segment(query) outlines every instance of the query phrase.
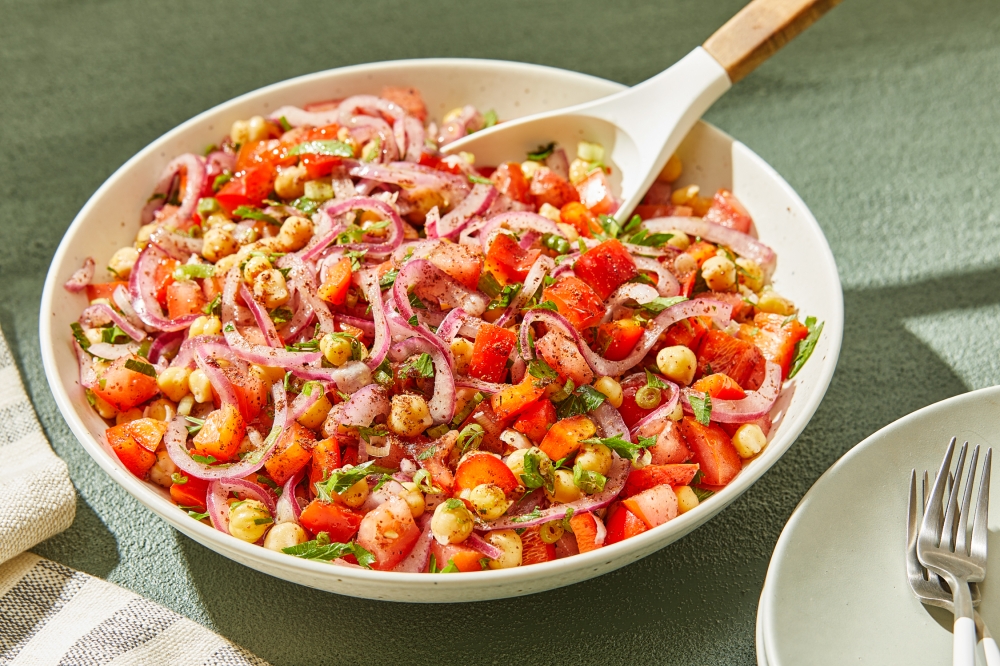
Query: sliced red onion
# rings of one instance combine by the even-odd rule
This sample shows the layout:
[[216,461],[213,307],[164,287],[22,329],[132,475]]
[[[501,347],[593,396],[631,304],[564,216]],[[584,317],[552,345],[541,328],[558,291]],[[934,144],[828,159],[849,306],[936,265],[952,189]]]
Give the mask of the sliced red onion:
[[603,546],[605,542],[607,534],[606,526],[598,515],[592,513],[595,523],[595,527],[596,529],[594,543],[599,546]]
[[269,347],[284,347],[275,327],[273,322],[265,309],[248,290],[243,280],[240,280],[240,295],[242,299],[252,313],[257,324],[264,337],[265,341]]
[[456,307],[448,312],[437,327],[436,334],[442,341],[450,344],[451,342],[459,332],[467,315],[464,309],[460,307]]
[[464,376],[459,376],[455,378],[456,386],[468,388],[472,388],[483,393],[491,395],[502,391],[510,386],[509,384],[497,383],[488,382],[474,377]]
[[409,554],[398,564],[391,570],[395,572],[406,573],[427,573],[433,537],[430,524],[430,517],[428,513],[421,517],[423,521],[422,531]]
[[[312,272],[304,262],[296,254],[290,254],[278,260],[278,266],[282,268],[290,268],[289,277],[291,287],[303,303],[303,307],[308,308],[311,312],[320,321],[320,332],[325,333],[335,332],[334,320],[325,301],[319,298]],[[295,335],[289,330],[288,336]]]
[[328,368],[309,366],[290,368],[293,375],[304,379],[322,381],[328,390],[333,390],[331,383],[340,391],[347,394],[352,394],[372,383],[372,372],[364,362],[358,361],[349,361],[340,367]]
[[574,534],[567,530],[563,535],[554,545],[557,559],[559,559],[579,554],[579,548]]
[[461,110],[460,114],[452,120],[443,123],[437,138],[439,146],[444,146],[482,128],[484,122],[483,117],[475,107],[470,105],[466,105]]
[[123,315],[137,330],[143,330],[143,325],[137,314],[131,304],[127,290],[124,286],[120,285],[115,288],[112,296],[112,300]]
[[164,226],[160,226],[150,234],[149,242],[156,245],[171,257],[181,262],[186,262],[194,254],[200,255],[203,248],[203,240],[174,232]]
[[660,381],[667,385],[670,392],[670,396],[666,402],[662,404],[649,414],[636,423],[631,430],[632,437],[635,437],[643,427],[656,421],[668,419],[673,412],[678,402],[680,394],[680,390],[678,386],[666,379],[660,378]]
[[617,436],[627,440],[629,439],[629,431],[617,409],[612,406],[609,402],[605,401],[596,409],[589,413],[590,414],[598,428],[602,438],[609,438]]
[[374,338],[373,345],[366,363],[369,368],[376,369],[383,361],[391,343],[391,335],[382,298],[381,288],[374,272],[372,270],[361,279],[365,285],[365,293],[371,307],[374,324]]
[[424,146],[425,131],[420,121],[410,115],[403,119],[406,138],[405,160],[412,162],[419,162]]
[[276,513],[274,500],[269,493],[258,485],[244,479],[234,478],[214,479],[209,485],[208,492],[206,497],[207,511],[214,527],[221,532],[229,534],[229,507],[227,499],[231,493],[235,493],[242,499],[250,499],[258,501],[265,505],[272,517]]
[[499,548],[489,543],[473,531],[466,540],[466,545],[492,560],[496,560],[503,556],[503,551]]
[[755,261],[762,269],[767,277],[771,276],[776,266],[776,255],[773,250],[748,234],[695,217],[664,217],[645,221],[643,226],[653,233],[665,233],[674,228],[692,236],[699,236],[705,240],[727,246],[738,255]]
[[492,204],[498,194],[496,189],[490,184],[476,183],[469,194],[448,213],[441,218],[435,225],[435,236],[454,238],[466,227],[474,216],[484,214]]
[[[382,243],[353,243],[340,245],[343,249],[356,251],[367,250],[369,257],[384,256],[393,252],[400,244],[403,238],[404,228],[402,220],[394,209],[386,203],[378,199],[358,196],[344,201],[334,202],[327,204],[320,210],[320,214],[335,220],[339,216],[355,210],[361,210],[373,212],[390,223],[388,236]],[[300,258],[304,261],[312,260],[330,244],[334,242],[342,229],[337,229],[334,224],[334,230],[312,248],[300,254]],[[322,248],[318,252],[315,248]]]
[[422,259],[412,259],[400,269],[393,286],[392,291],[397,306],[401,315],[408,320],[415,312],[409,300],[409,294],[412,289],[419,288],[421,293],[436,298],[442,307],[461,307],[473,316],[478,316],[485,312],[489,300],[480,292],[467,288],[429,261]]
[[617,289],[609,298],[606,305],[605,314],[600,323],[607,323],[619,318],[623,311],[631,311],[622,305],[632,299],[640,304],[649,303],[657,298],[659,294],[656,288],[646,284],[636,283],[626,283]]
[[470,189],[465,179],[445,172],[429,169],[425,170],[414,164],[407,162],[395,162],[388,164],[365,163],[345,160],[349,174],[353,177],[397,185],[405,190],[422,189],[444,189],[450,192],[465,192]]
[[157,364],[165,356],[176,353],[182,343],[184,336],[184,331],[175,331],[173,332],[168,332],[157,335],[150,347],[148,354],[148,358],[152,364]]
[[[238,358],[226,344],[223,336],[196,336],[185,339],[181,344],[176,355],[171,363],[171,367],[186,367],[192,370],[195,365],[194,355],[196,351],[203,349],[211,355],[245,367],[245,362]],[[183,335],[183,331],[176,334]]]
[[219,150],[215,150],[208,154],[205,159],[208,171],[206,174],[206,180],[210,177],[214,179],[215,176],[227,170],[231,172],[235,171],[236,155]]
[[321,127],[339,122],[340,114],[338,109],[334,109],[318,112],[310,112],[294,106],[284,106],[279,108],[270,114],[269,119],[278,123],[282,117],[292,127],[310,126],[317,127]]
[[305,474],[304,468],[290,477],[283,486],[282,492],[275,505],[274,520],[275,524],[290,522],[298,523],[302,508],[295,494],[295,490]]
[[377,384],[370,384],[353,394],[347,402],[339,404],[334,407],[339,417],[339,423],[347,426],[358,427],[369,427],[379,416],[388,416],[390,409],[390,403],[386,390]]
[[64,284],[64,288],[69,291],[75,293],[83,290],[92,281],[95,271],[95,260],[91,257],[87,257],[84,262],[81,268],[74,272],[72,276]]
[[322,358],[322,352],[291,352],[284,349],[252,344],[241,334],[236,324],[236,294],[242,280],[237,266],[227,273],[222,301],[222,319],[224,336],[231,349],[239,356],[250,362],[270,367],[284,367],[291,370],[300,369]]
[[565,180],[569,180],[569,162],[564,148],[557,148],[545,159],[545,166]]
[[115,324],[133,340],[140,341],[146,337],[145,331],[139,329],[134,326],[122,315],[108,305],[103,303],[100,303],[86,307],[81,314],[80,320],[91,322],[105,321],[109,320]]
[[680,286],[675,276],[660,262],[653,258],[637,256],[634,259],[636,265],[639,270],[644,270],[656,273],[658,278],[656,288],[660,296],[671,297],[680,294]]
[[506,228],[512,230],[527,230],[534,231],[540,234],[552,234],[561,237],[565,237],[553,221],[548,218],[532,212],[506,212],[491,217],[479,233],[479,239],[485,252],[492,241],[493,232],[501,228]]
[[506,512],[506,517],[512,517],[527,514],[532,512],[541,505],[545,497],[543,489],[538,488],[526,494]]
[[540,238],[539,232],[531,231],[526,231],[522,236],[519,242],[520,249],[530,249],[535,242]]
[[135,341],[124,344],[94,343],[89,346],[87,351],[94,356],[100,358],[108,360],[114,360],[124,356],[130,356],[136,353],[139,348],[139,344]]
[[454,416],[456,400],[455,379],[452,355],[448,346],[435,336],[421,327],[411,327],[399,314],[391,313],[388,317],[390,327],[406,336],[419,336],[427,342],[427,352],[431,355],[435,370],[434,377],[434,393],[428,404],[430,414],[435,424],[450,422]]
[[194,212],[200,195],[204,188],[206,181],[206,171],[203,158],[188,152],[179,156],[174,159],[164,168],[159,181],[153,192],[155,199],[151,199],[141,213],[141,220],[144,225],[152,221],[156,212],[166,203],[165,199],[175,178],[183,168],[186,172],[185,188],[180,206],[171,216],[162,222],[160,226],[176,226],[180,223],[188,220]]
[[710,316],[722,329],[728,323],[732,309],[730,305],[709,299],[695,299],[681,302],[667,308],[648,324],[640,340],[630,354],[622,361],[611,361],[594,352],[579,335],[575,328],[558,313],[546,310],[531,310],[524,316],[520,330],[521,354],[527,361],[534,357],[530,342],[531,324],[539,320],[549,326],[559,328],[575,342],[589,365],[597,375],[616,377],[622,375],[641,361],[666,329],[677,321],[697,316]]
[[178,416],[169,424],[164,440],[167,452],[172,462],[186,474],[207,480],[218,479],[230,479],[242,477],[257,471],[274,452],[274,448],[285,426],[287,413],[286,397],[283,382],[273,382],[271,391],[274,402],[274,419],[271,431],[268,436],[257,449],[251,452],[238,462],[211,466],[196,462],[191,457],[186,445],[188,434],[184,417]]
[[173,320],[163,317],[161,308],[155,297],[156,289],[155,277],[157,264],[167,255],[154,244],[148,244],[141,252],[131,272],[129,283],[129,292],[134,310],[143,323],[163,331],[177,331],[187,328],[200,315],[196,313],[183,316]]
[[196,349],[194,356],[196,364],[208,378],[213,389],[223,405],[238,406],[239,402],[235,388],[229,378],[215,360],[206,352],[204,348]]
[[[400,156],[400,147],[396,133],[384,119],[365,116],[357,116],[344,122],[342,126],[348,129],[354,141],[362,145],[377,138],[378,144],[376,144],[380,149],[376,162],[385,163],[396,161]],[[402,132],[402,126],[400,122],[399,127]],[[401,149],[405,151],[405,146]]]
[[[765,380],[757,391],[749,391],[744,399],[736,400],[712,399],[711,420],[723,423],[744,423],[754,421],[768,414],[776,401],[781,389],[781,367],[767,360]],[[681,389],[681,402],[686,413],[693,413],[690,403],[690,396],[704,397],[703,393],[695,391],[689,388]]]
[[506,326],[515,316],[522,306],[536,293],[543,283],[544,279],[555,267],[554,261],[546,255],[540,255],[533,264],[525,278],[521,289],[498,320],[494,324],[501,327]]
[[336,321],[345,326],[350,326],[362,330],[366,335],[375,336],[376,332],[376,327],[373,321],[345,315],[337,314],[336,316]]
[[631,467],[629,461],[613,453],[614,458],[611,469],[608,474],[604,489],[599,493],[584,497],[579,500],[569,503],[555,505],[540,511],[538,516],[526,520],[524,516],[506,516],[492,522],[479,524],[478,528],[484,531],[533,527],[554,520],[562,520],[571,508],[574,514],[589,513],[608,505],[616,498],[624,487]]
[[325,395],[325,391],[313,384],[309,393],[300,393],[292,402],[289,408],[288,421],[295,421],[309,410],[319,399]]
[[93,359],[74,338],[73,343],[78,360],[79,370],[79,384],[85,389],[93,388],[98,382],[98,378],[95,370],[93,366]]
[[396,103],[373,95],[354,95],[343,100],[338,107],[339,121],[344,124],[360,113],[375,117],[386,116],[394,121],[403,119],[406,115],[406,111]]

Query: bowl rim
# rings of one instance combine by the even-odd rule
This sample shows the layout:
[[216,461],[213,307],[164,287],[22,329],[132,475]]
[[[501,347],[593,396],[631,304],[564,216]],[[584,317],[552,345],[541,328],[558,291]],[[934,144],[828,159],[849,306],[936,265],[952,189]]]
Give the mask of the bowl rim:
[[[718,514],[769,470],[794,442],[811,419],[827,391],[839,357],[843,332],[843,292],[832,251],[814,216],[796,192],[769,164],[740,142],[703,120],[698,123],[732,142],[733,148],[746,150],[750,157],[780,188],[784,195],[808,214],[801,220],[820,241],[822,260],[817,270],[833,278],[836,288],[824,331],[828,338],[828,349],[812,392],[789,421],[782,420],[780,436],[772,440],[750,468],[744,468],[735,480],[717,493],[718,500],[672,519],[667,529],[653,529],[630,539],[589,552],[532,566],[464,573],[456,577],[429,577],[425,574],[370,570],[295,558],[238,540],[179,512],[163,495],[124,469],[88,430],[60,378],[53,350],[56,343],[49,314],[61,285],[58,274],[72,248],[69,239],[111,187],[138,163],[175,137],[243,102],[299,85],[321,81],[332,74],[355,74],[394,68],[404,80],[407,70],[460,67],[534,73],[545,70],[566,79],[625,89],[624,85],[588,74],[537,64],[502,60],[467,58],[417,58],[355,65],[319,71],[280,81],[245,93],[207,109],[153,140],[113,172],[86,202],[68,226],[51,261],[44,284],[39,321],[40,351],[46,376],[59,411],[84,449],[110,477],[141,503],[179,531],[232,560],[253,568],[252,561],[264,559],[270,570],[295,571],[311,576],[393,584],[404,588],[433,587],[447,590],[488,585],[495,588],[521,582],[525,583],[591,567],[629,564],[680,538]],[[499,596],[518,596],[532,591],[505,592]]]

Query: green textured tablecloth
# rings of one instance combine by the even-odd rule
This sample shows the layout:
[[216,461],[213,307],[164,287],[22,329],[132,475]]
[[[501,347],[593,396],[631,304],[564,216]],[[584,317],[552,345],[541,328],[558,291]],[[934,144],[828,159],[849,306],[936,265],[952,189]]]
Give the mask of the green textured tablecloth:
[[35,549],[40,555],[113,581],[217,630],[276,664],[333,663],[604,663],[753,664],[757,600],[773,545],[793,508],[815,479],[849,448],[884,425],[920,407],[1000,379],[999,177],[1000,173],[1000,13],[994,0],[847,1],[730,92],[707,114],[707,119],[744,142],[782,173],[815,213],[835,253],[845,291],[846,327],[840,363],[826,399],[797,443],[753,488],[709,524],[651,557],[602,578],[535,596],[479,604],[419,606],[364,601],[310,590],[251,571],[182,537],[111,482],[75,441],[54,405],[40,364],[37,323],[43,276],[63,231],[93,191],[134,152],[187,118],[236,95],[295,75],[360,62],[428,56],[465,56],[528,61],[573,69],[632,84],[653,75],[700,43],[741,6],[740,0],[468,2],[170,2],[0,2],[0,302],[0,321],[52,446],[68,462],[80,499],[73,527]]

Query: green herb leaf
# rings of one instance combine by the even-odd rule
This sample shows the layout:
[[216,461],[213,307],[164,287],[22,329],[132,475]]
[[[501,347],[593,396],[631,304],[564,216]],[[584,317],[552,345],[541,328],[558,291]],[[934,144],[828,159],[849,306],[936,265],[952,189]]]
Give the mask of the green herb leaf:
[[527,154],[527,159],[532,161],[541,162],[545,161],[554,151],[556,144],[553,142],[546,145],[539,146],[535,151]]
[[202,310],[203,313],[210,316],[214,314],[218,314],[221,313],[221,294],[217,294]]
[[645,371],[647,382],[647,386],[654,388],[660,389],[664,389],[668,388],[667,384],[657,375],[653,374],[647,367]]
[[197,454],[192,454],[189,454],[193,461],[203,464],[208,465],[217,461],[215,457],[210,455],[204,456]]
[[813,353],[816,344],[822,332],[825,322],[820,322],[817,326],[815,317],[807,317],[805,323],[809,331],[807,337],[797,343],[796,348],[796,353],[790,372],[789,370],[788,379],[793,378],[801,369]]
[[562,526],[565,531],[572,532],[570,522],[575,512],[572,507],[568,507],[564,516],[561,522]]
[[360,260],[364,258],[367,253],[367,250],[353,251],[350,250],[345,252],[345,257],[352,259],[352,271],[356,272],[361,270],[361,265]]
[[625,439],[624,440],[619,434],[608,438],[592,438],[581,440],[581,444],[601,444],[616,452],[623,458],[630,460],[637,460],[640,451],[643,447]]
[[696,420],[703,425],[708,426],[711,420],[712,406],[711,396],[706,393],[702,399],[693,394],[688,397]]
[[317,212],[323,202],[305,197],[299,197],[288,204],[309,216]]
[[269,517],[254,518],[254,524],[257,525],[271,524],[274,522],[273,518],[268,516]]
[[375,382],[384,387],[391,385],[394,381],[392,369],[387,356],[379,365],[375,370],[373,374],[373,378]]
[[613,216],[603,215],[599,215],[599,221],[604,230],[606,236],[612,239],[617,238],[622,229],[621,225]]
[[206,512],[202,513],[191,510],[187,510],[187,514],[194,519],[200,521],[205,519],[209,517],[209,514]]
[[156,370],[151,364],[129,358],[125,363],[125,368],[156,379]]
[[487,308],[488,311],[499,309],[506,309],[514,299],[520,292],[523,286],[523,283],[512,283],[503,287],[499,295],[490,302]]
[[465,506],[461,500],[452,498],[448,499],[444,503],[446,508],[450,510],[456,510],[461,508]]
[[70,325],[74,337],[82,349],[87,350],[91,344],[88,338],[87,338],[81,325],[76,322],[72,322]]
[[447,565],[438,573],[459,573],[460,570],[455,563],[453,559],[449,559]]
[[416,327],[419,325],[419,321],[416,315],[414,314],[406,321],[408,322],[410,326]]
[[699,503],[704,501],[713,495],[714,495],[714,491],[709,490],[696,487],[692,487],[692,489],[699,501]]
[[647,303],[641,304],[633,299],[629,299],[625,301],[624,305],[629,308],[636,309],[652,314],[658,314],[668,308],[688,299],[682,296],[676,296],[674,297],[658,297]]
[[202,419],[190,416],[183,417],[189,422],[196,425],[191,426],[187,426],[187,428],[189,435],[193,435],[197,433],[201,428],[204,423],[204,419]]
[[498,123],[498,117],[496,112],[493,108],[483,114],[483,128],[485,129],[493,126]]
[[391,474],[394,470],[379,467],[374,465],[374,461],[367,461],[348,470],[340,469],[336,470],[326,479],[315,484],[315,488],[318,496],[325,501],[331,501],[333,495],[343,493],[359,481],[372,474]]
[[400,367],[400,377],[408,376],[428,378],[434,376],[434,370],[432,358],[430,354],[426,352],[411,358]]
[[225,170],[215,178],[213,182],[212,187],[213,192],[217,192],[227,183],[233,178],[233,174],[229,170]]
[[327,540],[317,539],[281,549],[284,553],[311,560],[329,561],[349,555],[354,555],[360,565],[369,569],[375,561],[374,555],[359,545],[353,542],[347,543],[331,543]]
[[630,283],[634,283],[645,284],[652,286],[656,286],[656,283],[650,278],[646,275],[642,273],[638,273],[636,276],[629,280]]
[[410,292],[408,295],[409,302],[414,309],[423,310],[427,310],[426,304],[419,298],[415,292]]
[[503,288],[496,279],[490,272],[483,272],[480,277],[477,288],[491,298],[497,297],[501,292]]
[[315,140],[302,143],[295,146],[289,151],[288,155],[300,155],[307,154],[333,156],[345,158],[353,158],[354,154],[353,149],[348,144],[334,140]]
[[118,344],[120,338],[122,343],[127,342],[130,338],[126,333],[115,324],[113,324],[109,327],[101,329],[102,341],[103,343]]
[[542,513],[540,509],[535,508],[532,512],[511,518],[511,521],[519,523],[522,522],[527,522],[534,519],[542,517]]
[[188,477],[185,476],[179,473],[175,472],[176,473],[172,473],[171,478],[172,483],[180,485],[184,484],[188,482]]
[[551,468],[542,471],[542,462],[541,455],[530,450],[523,455],[523,465],[524,471],[520,476],[522,482],[527,490],[543,487],[551,494],[554,490],[554,476]]
[[271,225],[280,226],[281,224],[278,220],[254,207],[250,206],[239,206],[233,211],[233,215],[237,217],[263,221]]
[[543,380],[547,383],[558,379],[558,375],[555,370],[550,367],[545,360],[539,357],[528,363],[527,369],[529,375],[538,379]]
[[521,308],[525,311],[532,310],[543,310],[558,311],[558,307],[555,302],[550,300],[546,300],[534,305],[529,307]]
[[483,427],[477,424],[469,424],[460,432],[457,443],[459,449],[460,455],[469,450],[474,450],[478,449],[484,437],[485,433]]
[[140,344],[140,346],[136,352],[138,356],[148,359],[149,352],[151,348],[152,344],[152,339],[146,337]]
[[576,415],[588,413],[598,408],[606,399],[604,395],[591,386],[588,385],[579,387],[557,405],[557,417],[561,419]]
[[488,185],[492,185],[492,181],[489,179],[478,175],[470,174],[467,177],[469,182]]
[[579,489],[588,494],[594,494],[603,491],[607,478],[598,472],[586,470],[578,463],[573,467],[573,477],[574,483]]
[[174,280],[191,280],[197,278],[208,278],[214,276],[214,266],[210,264],[183,264],[177,266],[173,273]]
[[380,278],[379,283],[380,288],[383,289],[389,288],[393,286],[395,281],[398,276],[399,271],[394,269],[387,272]]
[[280,325],[289,322],[294,317],[294,313],[290,309],[283,307],[279,307],[269,312],[269,316],[276,325]]
[[288,121],[284,115],[279,118],[279,125],[281,126],[282,130],[286,132],[291,130],[292,128],[291,124]]
[[377,425],[373,426],[362,426],[358,427],[359,437],[367,443],[371,444],[370,437],[385,437],[389,435],[387,428],[383,425]]
[[432,457],[435,453],[437,449],[437,445],[431,445],[416,456],[416,460],[421,461],[426,460]]

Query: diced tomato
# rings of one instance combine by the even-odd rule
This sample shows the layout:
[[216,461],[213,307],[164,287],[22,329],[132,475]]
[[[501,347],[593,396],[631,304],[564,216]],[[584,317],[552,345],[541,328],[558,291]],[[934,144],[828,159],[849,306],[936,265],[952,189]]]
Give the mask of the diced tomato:
[[678,515],[678,503],[676,495],[669,485],[657,485],[622,501],[622,505],[643,521],[647,527],[651,529],[671,520]]
[[[647,409],[640,408],[635,401],[635,395],[640,388],[646,386],[647,381],[645,375],[634,375],[621,383],[623,390],[623,401],[619,411],[627,427],[631,428],[637,423],[653,412],[655,408]],[[668,399],[670,394],[667,389],[661,389],[661,401],[657,408]]]
[[237,406],[228,403],[223,405],[220,409],[212,411],[205,417],[205,421],[193,440],[195,450],[202,456],[211,456],[222,462],[229,462],[235,457],[246,431],[246,423],[241,415]]
[[632,469],[629,473],[625,487],[622,493],[622,497],[630,497],[654,487],[665,484],[672,486],[679,486],[688,485],[699,470],[699,464],[672,464],[660,465],[652,464],[639,469]]
[[556,559],[556,554],[554,545],[545,543],[539,535],[539,527],[527,528],[521,535],[522,549],[522,566],[537,564],[550,561]]
[[174,281],[173,273],[178,264],[176,260],[164,255],[157,264],[154,270],[154,277],[155,297],[161,306],[166,307],[167,301],[167,291],[169,287]]
[[393,568],[408,555],[421,533],[414,520],[408,504],[400,498],[393,496],[387,501],[366,514],[361,521],[356,542],[375,556],[375,561],[372,565],[373,569],[386,570]]
[[592,370],[576,344],[566,335],[560,331],[552,329],[536,341],[535,350],[540,357],[558,374],[560,381],[564,383],[568,379],[573,381],[575,385],[579,386],[591,383],[595,377]]
[[312,431],[293,421],[283,431],[275,447],[275,453],[271,455],[265,463],[265,467],[272,480],[279,485],[283,485],[287,480],[306,466],[312,459],[311,449],[316,440]]
[[159,392],[155,376],[150,376],[126,367],[126,363],[130,361],[150,365],[145,359],[126,355],[115,360],[101,375],[97,384],[91,389],[95,394],[121,411],[127,410],[140,404],[151,398]]
[[268,397],[268,387],[256,372],[241,373],[235,366],[221,368],[235,390],[237,401],[237,406],[245,421],[249,423],[255,419],[267,403]]
[[[675,421],[665,419],[661,426],[661,430],[656,436],[656,443],[649,449],[651,456],[651,463],[655,465],[676,464],[688,461],[691,457],[691,453],[680,434]],[[640,431],[645,436],[649,436]]]
[[734,380],[745,390],[755,390],[760,387],[766,373],[766,361],[760,350],[753,344],[733,337],[721,331],[711,330],[704,335],[697,351],[697,376],[714,373],[724,373]]
[[470,289],[477,289],[478,283],[483,267],[483,256],[479,245],[460,244],[448,242],[442,242],[428,254],[428,260],[445,273]]
[[724,400],[739,400],[746,397],[745,391],[729,376],[722,373],[715,373],[705,376],[698,380],[692,385],[692,389],[710,395],[712,398]]
[[230,213],[241,205],[254,206],[259,206],[272,190],[277,173],[276,169],[271,163],[262,163],[255,166],[248,167],[223,186],[215,196],[216,200]]
[[575,275],[590,286],[603,302],[619,287],[635,277],[638,273],[634,259],[618,240],[610,239],[588,250],[577,261],[574,267]]
[[301,513],[299,519],[300,525],[315,535],[321,532],[327,532],[332,542],[346,543],[355,535],[361,523],[362,516],[346,507],[332,502],[316,499],[304,508]]
[[347,293],[351,283],[352,273],[352,259],[344,257],[330,267],[326,272],[325,280],[318,290],[318,294],[322,299],[339,306],[345,302]]
[[122,281],[112,281],[114,282],[91,284],[86,285],[86,293],[88,301],[92,301],[101,298],[112,300],[114,292],[118,286],[122,286],[128,292],[128,282]]
[[484,570],[481,561],[484,557],[482,553],[462,543],[442,545],[435,539],[431,540],[431,554],[434,558],[434,565],[438,571],[447,567],[449,563],[453,563],[462,572],[471,572]]
[[339,166],[342,162],[342,157],[331,155],[306,153],[301,156],[299,165],[306,169],[308,179],[312,180],[329,176],[333,171],[335,167]]
[[712,300],[728,304],[731,308],[731,317],[734,321],[743,322],[753,313],[753,306],[747,303],[742,294],[735,292],[728,292],[707,291],[701,292],[694,296],[695,299],[703,299]]
[[603,545],[596,542],[598,528],[597,524],[598,518],[591,513],[579,513],[572,516],[569,522],[577,543],[580,554],[586,552],[602,547]]
[[533,198],[530,190],[530,186],[519,164],[515,162],[506,162],[499,165],[489,178],[499,193],[504,195],[513,201],[528,204],[533,204]]
[[312,449],[312,460],[309,472],[310,491],[314,488],[316,483],[320,482],[329,477],[334,470],[339,469],[342,465],[339,444],[334,437],[316,442]]
[[643,335],[645,328],[634,319],[622,319],[599,326],[597,339],[598,347],[604,357],[609,360],[618,361],[625,359],[632,351]]
[[579,278],[572,276],[560,278],[554,285],[545,288],[543,292],[543,299],[553,301],[556,305],[560,314],[564,316],[578,331],[598,324],[604,313],[604,302],[594,290]]
[[394,103],[403,108],[406,113],[412,116],[422,123],[427,119],[427,109],[420,92],[417,88],[412,87],[390,86],[382,87],[380,97]]
[[606,521],[607,533],[605,543],[610,545],[642,533],[648,530],[645,524],[620,502],[615,502],[609,508]]
[[742,325],[738,337],[755,345],[762,353],[764,358],[779,365],[782,370],[782,380],[786,379],[795,356],[797,343],[808,335],[808,328],[796,319],[774,314],[761,312],[755,315],[752,326]]
[[519,384],[511,385],[496,393],[491,396],[491,407],[499,419],[506,419],[515,417],[527,409],[545,393],[545,386],[537,386],[534,378],[527,374]]
[[515,422],[512,427],[526,436],[535,444],[540,443],[548,429],[556,422],[556,412],[553,403],[546,397],[528,406]]
[[698,241],[690,245],[684,253],[694,258],[699,268],[706,261],[717,254],[718,248],[713,244],[702,241]]
[[526,250],[521,248],[513,236],[500,232],[492,242],[486,255],[485,264],[486,269],[500,282],[505,285],[514,282],[523,282],[534,263],[541,254],[541,250],[537,249]]
[[560,222],[571,225],[576,229],[579,235],[589,238],[595,233],[599,233],[603,231],[599,222],[586,206],[577,201],[566,203],[560,210]]
[[582,182],[577,186],[580,202],[595,214],[611,214],[617,206],[606,176],[603,170],[595,170]]
[[294,155],[289,155],[289,147],[286,142],[275,139],[265,139],[257,141],[249,141],[242,145],[238,153],[234,169],[237,173],[251,169],[259,165],[267,165],[273,168],[293,165],[298,161],[298,157]]
[[167,310],[169,319],[173,319],[192,314],[203,314],[205,303],[203,292],[199,284],[190,280],[175,281],[167,287]]
[[752,224],[752,220],[747,210],[728,189],[720,189],[715,194],[710,207],[704,216],[704,220],[745,233],[749,233]]
[[576,415],[556,422],[547,432],[540,445],[541,450],[546,453],[551,460],[556,461],[570,456],[576,453],[582,440],[593,437],[596,431],[593,421],[583,415]]
[[644,204],[636,206],[634,213],[639,216],[643,221],[656,218],[673,216],[675,211],[675,206],[668,204],[659,204],[655,205]]
[[222,279],[217,276],[201,279],[201,286],[204,300],[208,303],[215,299],[216,296],[221,296],[224,287]]
[[534,196],[536,204],[540,207],[545,202],[559,209],[571,201],[580,201],[580,196],[576,189],[564,178],[544,166],[534,174],[530,184],[530,193]]
[[710,329],[710,322],[707,318],[695,317],[682,320],[670,326],[664,334],[665,338],[665,346],[674,346],[683,345],[693,350],[697,349],[705,332]]
[[205,511],[209,481],[190,476],[186,476],[187,480],[185,483],[175,483],[170,486],[170,495],[174,502],[181,506],[191,507]]
[[112,448],[123,465],[132,473],[139,478],[144,479],[156,461],[156,454],[149,450],[138,442],[129,428],[127,423],[106,429],[105,435],[108,443]]
[[168,427],[166,422],[146,417],[127,422],[125,425],[127,432],[142,446],[153,453],[157,450]]
[[722,428],[715,423],[705,426],[689,416],[685,416],[679,423],[680,430],[694,457],[694,461],[700,465],[700,469],[704,474],[704,483],[721,486],[726,485],[736,477],[742,468],[742,462],[730,438]]
[[463,175],[462,168],[453,162],[446,161],[439,157],[425,153],[422,153],[418,163],[423,166],[437,170],[447,172],[456,175]]
[[465,457],[456,469],[453,490],[453,494],[458,495],[463,490],[470,490],[478,485],[490,483],[496,485],[509,494],[516,490],[521,483],[507,465],[497,457],[489,453],[481,452]]
[[512,331],[485,322],[479,328],[473,348],[473,357],[468,369],[469,376],[496,383],[502,381],[507,372],[506,362],[516,345],[516,334]]

